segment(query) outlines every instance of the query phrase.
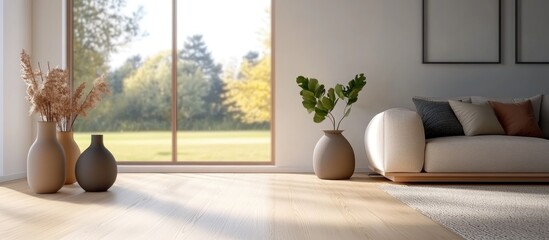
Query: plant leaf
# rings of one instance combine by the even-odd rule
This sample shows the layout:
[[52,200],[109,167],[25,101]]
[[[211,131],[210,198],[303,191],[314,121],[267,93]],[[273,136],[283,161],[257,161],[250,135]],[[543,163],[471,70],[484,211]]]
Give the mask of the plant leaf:
[[322,116],[326,116],[328,113],[327,111],[317,108],[314,109],[314,110],[316,114],[318,114]]
[[326,117],[324,116],[318,115],[316,112],[313,118],[313,121],[316,123],[320,123],[325,120]]
[[320,123],[320,122],[324,121],[325,118],[326,120],[326,116],[329,113],[321,109],[317,108],[315,108],[315,117],[314,115],[313,119],[316,123]]
[[343,118],[348,117],[350,114],[352,108],[350,106],[345,112]]
[[317,100],[315,97],[309,96],[305,96],[304,95],[303,100],[309,102],[316,104]]
[[321,101],[323,106],[328,110],[329,113],[334,107],[334,103],[331,99],[327,97],[323,97]]
[[349,89],[353,89],[355,86],[354,78],[352,81],[351,79],[348,83]]
[[315,94],[312,92],[308,90],[302,90],[301,92],[300,90],[300,95],[304,97],[304,98],[306,97],[310,97],[315,98]]
[[354,99],[358,98],[358,94],[360,91],[360,89],[353,89],[350,93],[348,97],[350,98],[348,99]]
[[308,79],[302,76],[298,76],[296,79],[296,81],[299,87],[303,88],[301,89],[306,89],[308,86]]
[[317,101],[316,106],[316,108],[318,108],[324,111],[328,112],[330,110],[328,109],[323,105],[322,101]]
[[305,108],[306,108],[309,113],[313,112],[315,110],[316,102],[307,101],[303,101],[302,103]]
[[362,89],[366,84],[366,78],[363,73],[356,75],[354,81],[353,79],[354,85],[354,89],[357,89],[358,91],[362,90]]
[[334,94],[334,90],[335,89],[331,88],[328,90],[328,94],[327,95],[329,99],[333,102],[336,100],[335,93]]
[[335,88],[335,92],[338,96],[341,99],[345,99],[345,96],[343,90],[343,86],[340,84],[336,84]]
[[311,78],[310,80],[309,78],[308,86],[308,90],[313,91],[315,91],[318,85],[318,80],[313,78]]
[[325,93],[325,86],[323,84],[319,85],[314,91],[315,91],[315,97],[318,98],[322,97]]
[[356,102],[357,102],[358,98],[349,98],[348,103],[347,101],[347,105],[350,105]]

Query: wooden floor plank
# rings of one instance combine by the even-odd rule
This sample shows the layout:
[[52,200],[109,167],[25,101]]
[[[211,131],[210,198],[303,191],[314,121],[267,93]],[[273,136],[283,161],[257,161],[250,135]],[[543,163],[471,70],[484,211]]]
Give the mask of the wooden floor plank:
[[0,235],[2,239],[151,239],[460,239],[460,237],[392,197],[377,187],[381,184],[393,184],[386,180],[358,174],[348,181],[323,181],[310,174],[162,174],[158,173],[136,174],[119,174],[115,184],[108,192],[96,193],[86,193],[77,185],[65,186],[56,194],[39,195],[31,193],[24,179],[0,184]]

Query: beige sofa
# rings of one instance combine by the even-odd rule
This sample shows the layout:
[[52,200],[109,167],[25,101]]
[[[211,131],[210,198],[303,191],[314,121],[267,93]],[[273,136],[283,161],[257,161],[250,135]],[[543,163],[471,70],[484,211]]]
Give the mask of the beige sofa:
[[365,146],[370,168],[380,174],[393,181],[400,182],[449,181],[538,181],[549,182],[549,126],[549,96],[545,95],[542,98],[538,122],[546,139],[500,135],[460,136],[444,137],[425,139],[422,121],[416,111],[399,108],[390,109],[376,115],[369,124],[365,133]]

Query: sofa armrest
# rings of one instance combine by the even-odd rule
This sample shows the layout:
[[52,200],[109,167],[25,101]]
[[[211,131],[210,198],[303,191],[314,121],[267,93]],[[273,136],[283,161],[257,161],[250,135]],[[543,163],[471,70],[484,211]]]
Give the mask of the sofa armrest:
[[425,138],[423,124],[419,116],[415,111],[399,108],[393,108],[378,114],[371,120],[366,129],[365,134],[365,146],[370,168],[378,171],[387,172],[421,172],[422,170],[425,157]]

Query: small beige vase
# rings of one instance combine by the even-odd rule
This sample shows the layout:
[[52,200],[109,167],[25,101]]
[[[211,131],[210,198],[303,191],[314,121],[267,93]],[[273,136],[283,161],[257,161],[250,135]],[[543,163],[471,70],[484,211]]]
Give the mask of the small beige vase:
[[29,150],[27,160],[27,178],[28,184],[31,190],[36,193],[56,193],[64,185],[65,179],[65,159],[64,152],[56,137],[56,122],[37,122],[37,135],[35,140]]
[[57,131],[57,138],[64,151],[66,163],[66,169],[65,184],[72,184],[76,182],[75,170],[76,162],[81,153],[79,147],[74,140],[74,136],[72,131],[65,132]]
[[352,146],[342,134],[343,130],[324,130],[324,134],[316,144],[313,154],[313,166],[316,176],[321,179],[332,180],[348,179],[353,175],[355,167],[355,158]]

